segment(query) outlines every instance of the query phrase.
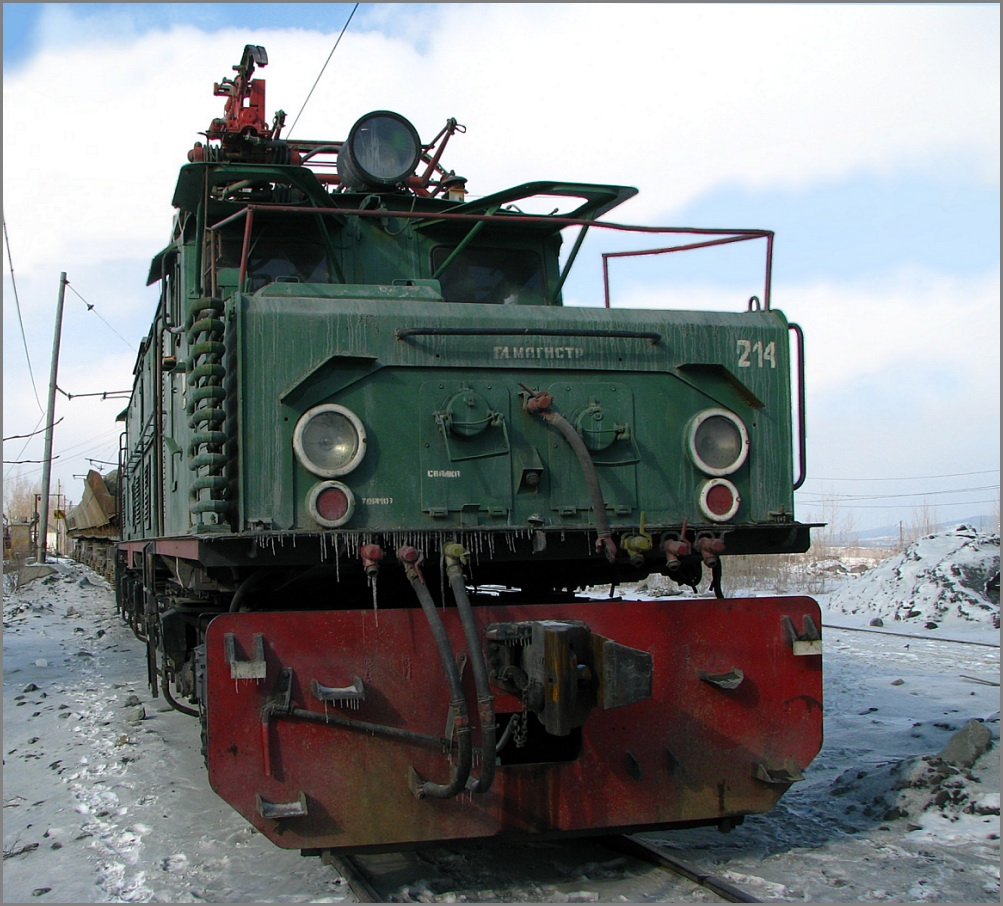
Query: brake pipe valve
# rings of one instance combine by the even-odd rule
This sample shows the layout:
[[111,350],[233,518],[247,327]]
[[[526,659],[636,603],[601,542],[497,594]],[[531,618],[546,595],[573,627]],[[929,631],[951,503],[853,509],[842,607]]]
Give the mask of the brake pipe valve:
[[725,544],[723,540],[714,536],[705,534],[698,537],[694,546],[697,552],[702,557],[704,564],[708,567],[712,567],[716,566],[719,560],[719,555],[725,551]]
[[651,535],[645,531],[645,514],[642,513],[638,534],[625,534],[621,536],[620,543],[621,548],[627,552],[631,565],[635,567],[641,567],[644,562],[644,555],[653,548],[653,540]]
[[424,561],[424,554],[411,546],[403,546],[398,549],[397,554],[398,559],[403,563],[409,580],[415,577],[424,585],[424,579],[419,568]]
[[455,542],[450,542],[443,546],[443,554],[446,559],[448,564],[452,565],[454,563],[466,566],[469,552],[464,548],[462,544]]
[[674,535],[663,536],[660,544],[660,548],[665,555],[667,565],[670,570],[678,568],[680,558],[688,556],[692,553],[692,546],[689,542]]
[[378,574],[380,562],[384,556],[383,550],[377,544],[366,544],[361,547],[360,552],[360,556],[362,560],[366,576],[374,580]]

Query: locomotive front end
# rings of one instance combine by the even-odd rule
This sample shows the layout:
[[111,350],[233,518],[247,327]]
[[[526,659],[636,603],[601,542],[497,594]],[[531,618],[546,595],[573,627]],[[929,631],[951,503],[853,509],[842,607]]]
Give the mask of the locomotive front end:
[[[768,245],[763,295],[728,312],[565,306],[562,294],[587,234],[629,229],[600,219],[637,190],[615,185],[535,181],[470,201],[464,180],[439,164],[444,145],[461,127],[452,119],[428,146],[402,115],[380,110],[359,119],[344,142],[287,142],[262,119],[264,50],[249,47],[229,91],[228,118],[215,122],[178,177],[174,239],[150,271],[163,288],[159,314],[140,358],[123,447],[119,605],[148,646],[151,678],[175,705],[200,717],[212,788],[279,846],[312,852],[391,849],[449,839],[595,833],[708,823],[725,828],[770,808],[807,767],[822,743],[821,623],[818,605],[807,597],[726,598],[727,556],[806,551],[810,528],[794,518],[793,493],[804,474],[801,332],[769,303],[772,233],[707,230],[672,249],[754,240]],[[652,600],[626,590],[654,573],[669,577],[681,594]],[[542,198],[550,214],[526,214]]]

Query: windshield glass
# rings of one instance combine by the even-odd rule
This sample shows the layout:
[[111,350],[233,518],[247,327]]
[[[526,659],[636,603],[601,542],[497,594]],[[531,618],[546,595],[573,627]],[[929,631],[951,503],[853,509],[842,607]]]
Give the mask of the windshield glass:
[[[318,237],[291,230],[288,224],[277,222],[256,222],[248,257],[247,274],[252,292],[274,282],[331,283],[332,279],[325,247]],[[220,236],[217,268],[240,267],[242,234],[232,233]]]
[[[468,247],[459,254],[439,277],[444,298],[446,302],[501,304],[545,304],[543,267],[540,255],[533,250],[521,249]],[[454,250],[448,247],[438,247],[432,254],[433,271],[437,271]]]

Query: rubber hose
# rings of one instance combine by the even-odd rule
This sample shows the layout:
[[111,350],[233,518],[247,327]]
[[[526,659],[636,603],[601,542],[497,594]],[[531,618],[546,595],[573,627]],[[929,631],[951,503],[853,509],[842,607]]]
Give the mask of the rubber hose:
[[408,565],[407,574],[426,616],[440,655],[451,695],[450,707],[456,717],[454,723],[458,747],[457,758],[450,781],[445,785],[423,780],[412,767],[412,788],[416,795],[442,799],[455,797],[465,788],[472,766],[471,731],[466,703],[462,690],[458,671],[451,646],[431,595],[413,565]]
[[450,585],[456,601],[470,656],[475,685],[481,729],[481,749],[482,769],[480,778],[469,786],[474,793],[485,793],[492,785],[495,772],[496,746],[496,732],[494,706],[494,699],[490,689],[486,664],[472,609],[466,590],[463,573],[459,563],[451,561],[447,568]]

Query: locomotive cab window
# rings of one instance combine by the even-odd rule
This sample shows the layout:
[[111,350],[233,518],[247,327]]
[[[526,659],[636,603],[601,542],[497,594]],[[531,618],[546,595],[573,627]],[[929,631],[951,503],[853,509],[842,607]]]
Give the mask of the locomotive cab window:
[[[546,300],[542,259],[536,251],[524,249],[474,247],[463,250],[439,276],[444,300],[448,302],[492,304],[544,304]],[[437,272],[453,251],[451,247],[437,247],[432,254],[433,272]]]
[[[304,233],[300,220],[298,230],[288,223],[274,220],[255,224],[248,255],[247,271],[250,293],[275,282],[330,283],[332,279],[327,253],[324,244],[316,234]],[[221,235],[216,263],[217,268],[240,268],[243,233],[233,232]]]

